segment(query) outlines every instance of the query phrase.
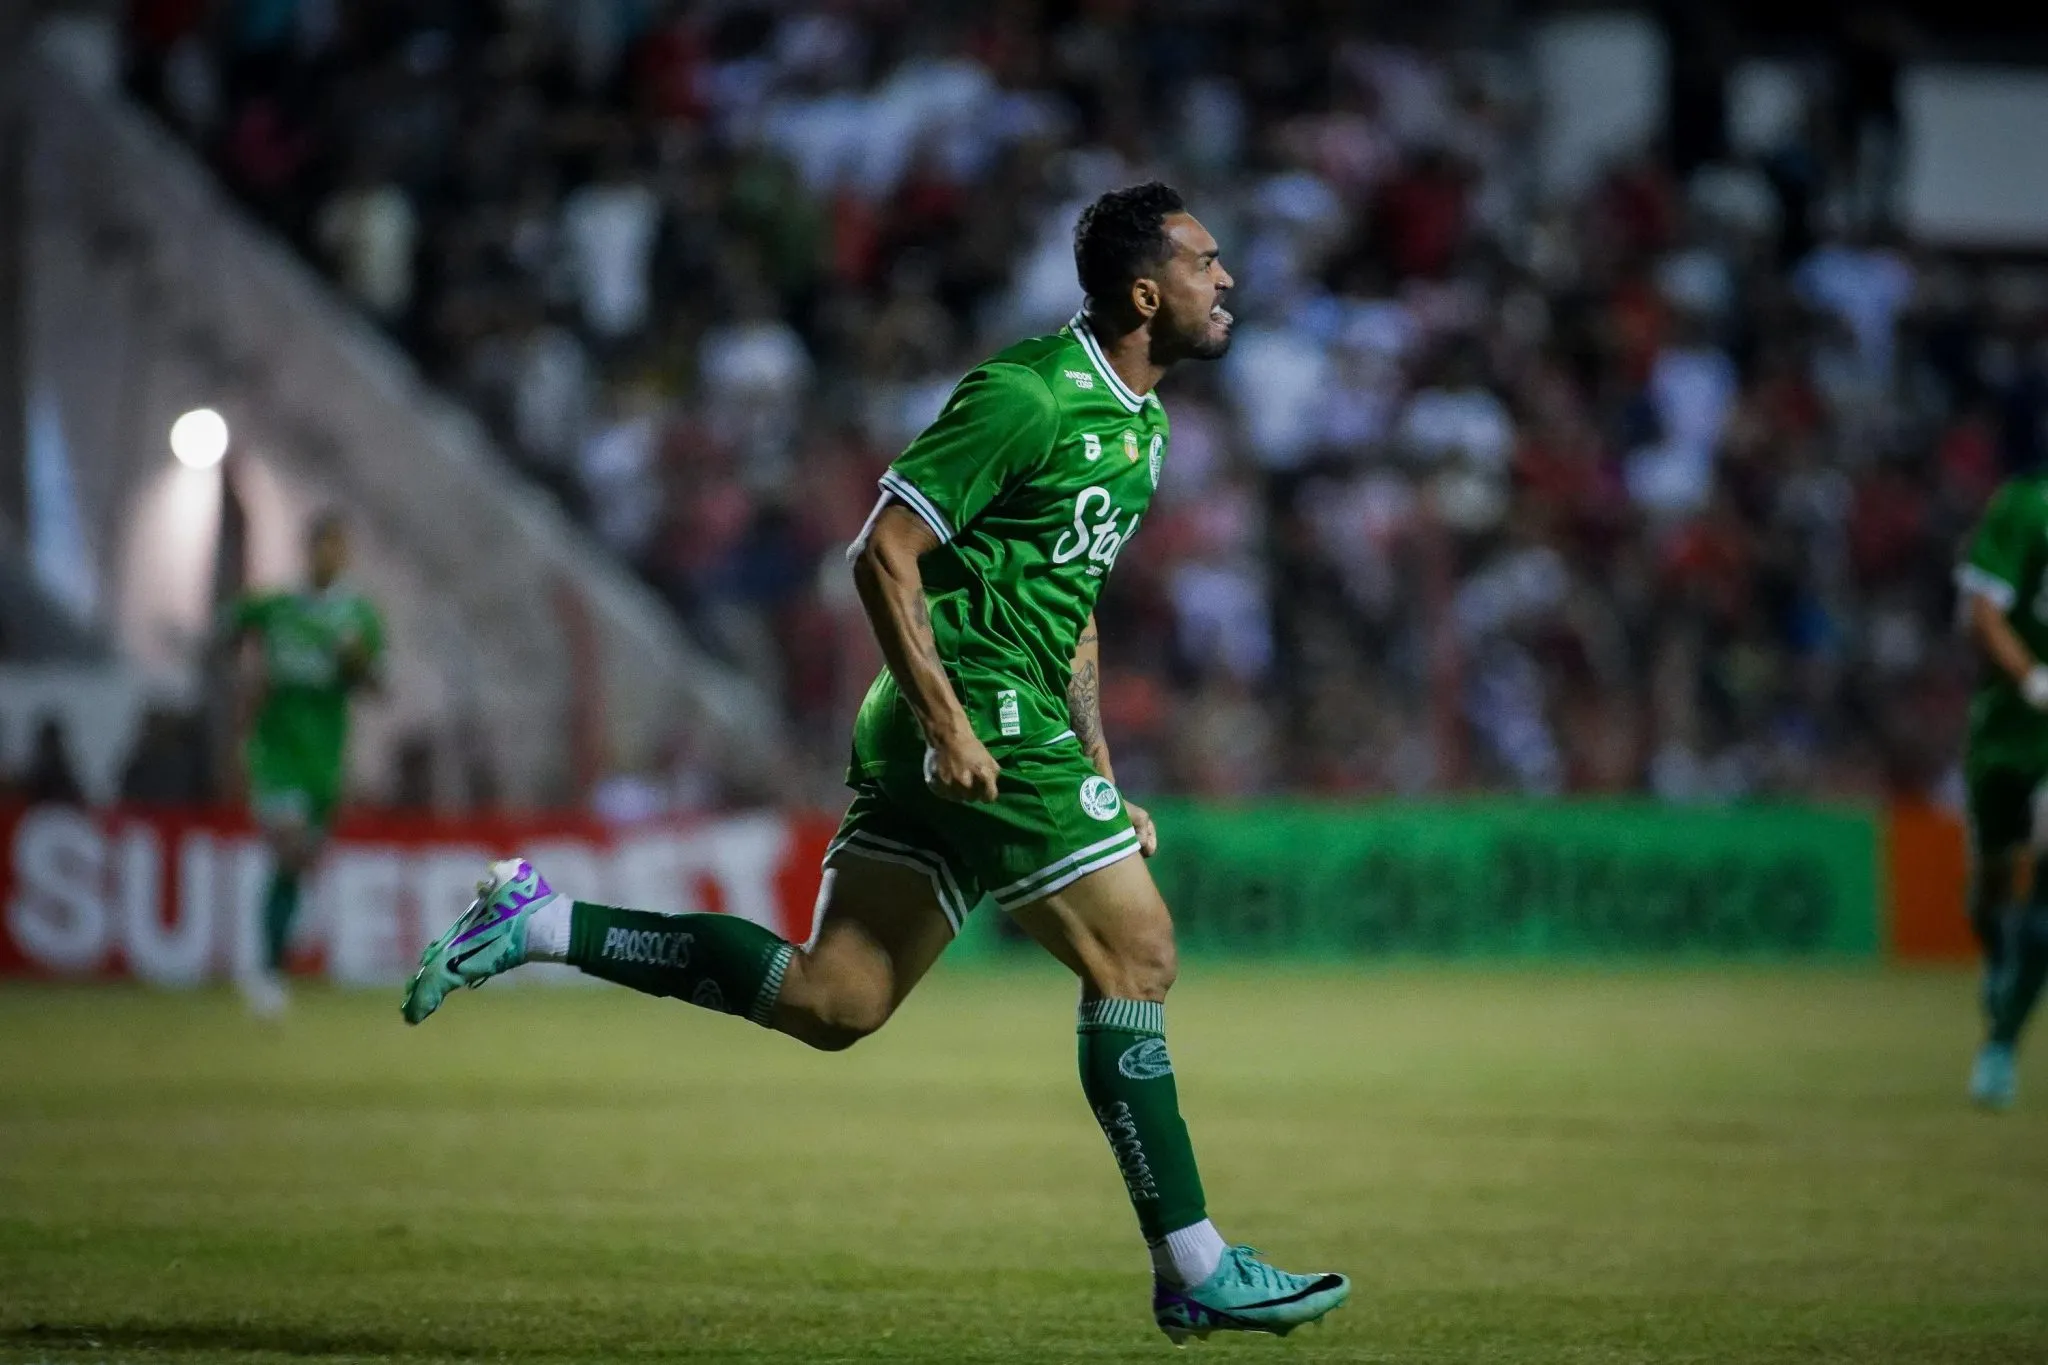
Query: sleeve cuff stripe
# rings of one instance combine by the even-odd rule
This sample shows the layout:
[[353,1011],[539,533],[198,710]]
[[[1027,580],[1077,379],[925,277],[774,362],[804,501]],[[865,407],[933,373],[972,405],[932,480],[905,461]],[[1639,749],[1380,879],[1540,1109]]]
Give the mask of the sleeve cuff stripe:
[[879,482],[882,488],[898,498],[928,524],[942,543],[950,542],[955,533],[946,518],[921,491],[893,471],[883,474]]
[[1954,580],[1960,588],[1986,598],[2001,610],[2009,610],[2016,599],[2016,592],[2012,585],[1986,571],[1975,566],[1965,564],[1957,568]]

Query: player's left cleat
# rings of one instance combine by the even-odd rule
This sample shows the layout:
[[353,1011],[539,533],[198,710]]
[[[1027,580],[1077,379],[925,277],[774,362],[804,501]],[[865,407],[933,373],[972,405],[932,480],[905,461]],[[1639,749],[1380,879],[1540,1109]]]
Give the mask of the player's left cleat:
[[274,1022],[282,1018],[289,1008],[290,996],[279,975],[273,971],[253,970],[238,976],[236,984],[252,1017],[269,1022]]
[[442,936],[426,949],[401,1005],[407,1024],[417,1024],[432,1014],[454,988],[476,988],[492,977],[521,964],[525,959],[526,924],[533,912],[553,899],[556,893],[524,859],[508,859],[492,864],[490,878],[478,884],[478,895],[467,910]]
[[2015,1100],[2016,1082],[2014,1051],[2010,1045],[1987,1041],[1980,1050],[1972,1069],[1970,1084],[1971,1101],[1984,1109],[2000,1110],[2009,1109]]
[[1299,1326],[1317,1321],[1346,1302],[1350,1288],[1348,1277],[1333,1273],[1302,1275],[1285,1272],[1258,1259],[1255,1247],[1233,1246],[1224,1255],[1216,1271],[1200,1284],[1187,1289],[1172,1288],[1155,1274],[1153,1301],[1155,1322],[1173,1345],[1182,1346],[1188,1338],[1205,1339],[1217,1331],[1257,1332],[1283,1337]]

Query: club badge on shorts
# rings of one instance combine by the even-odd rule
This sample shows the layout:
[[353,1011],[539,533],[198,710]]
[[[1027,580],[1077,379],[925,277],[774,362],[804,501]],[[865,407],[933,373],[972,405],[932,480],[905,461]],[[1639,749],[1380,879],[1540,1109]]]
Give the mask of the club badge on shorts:
[[1116,788],[1109,780],[1098,775],[1087,779],[1080,785],[1079,802],[1084,812],[1094,820],[1105,821],[1115,818],[1121,809],[1121,800]]

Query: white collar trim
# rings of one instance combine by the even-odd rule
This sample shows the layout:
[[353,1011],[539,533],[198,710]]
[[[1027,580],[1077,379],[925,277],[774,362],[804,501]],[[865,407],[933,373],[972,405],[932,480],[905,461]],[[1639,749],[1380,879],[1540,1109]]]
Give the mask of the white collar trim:
[[1089,357],[1092,364],[1121,404],[1132,413],[1138,412],[1152,395],[1141,397],[1132,391],[1108,363],[1088,324],[1084,310],[1075,314],[1067,325]]

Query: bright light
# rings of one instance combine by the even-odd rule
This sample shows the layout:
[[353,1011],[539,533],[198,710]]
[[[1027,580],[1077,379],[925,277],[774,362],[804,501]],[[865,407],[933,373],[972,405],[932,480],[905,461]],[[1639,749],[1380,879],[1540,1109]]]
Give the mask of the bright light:
[[227,424],[218,412],[207,407],[186,412],[175,421],[170,429],[169,440],[173,455],[180,463],[195,469],[209,468],[219,463],[227,451],[229,436]]

